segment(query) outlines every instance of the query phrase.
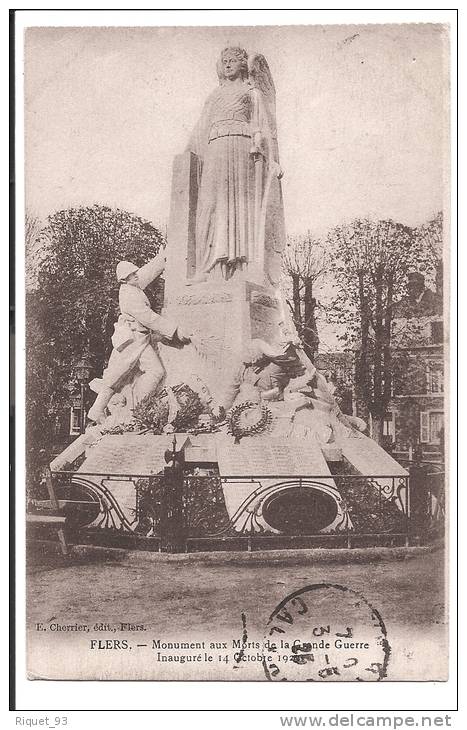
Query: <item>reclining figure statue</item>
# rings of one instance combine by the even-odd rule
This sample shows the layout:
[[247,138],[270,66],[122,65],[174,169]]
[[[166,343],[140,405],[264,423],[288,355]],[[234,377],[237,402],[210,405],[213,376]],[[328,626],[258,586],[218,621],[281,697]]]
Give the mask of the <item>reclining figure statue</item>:
[[282,411],[287,411],[290,415],[290,426],[288,435],[294,437],[314,437],[323,444],[339,441],[342,435],[356,435],[366,429],[366,423],[358,417],[343,414],[333,394],[333,387],[313,364],[297,341],[271,345],[260,339],[256,339],[251,342],[250,349],[236,373],[226,393],[225,406],[227,410],[245,402],[258,403],[267,401],[278,414]]

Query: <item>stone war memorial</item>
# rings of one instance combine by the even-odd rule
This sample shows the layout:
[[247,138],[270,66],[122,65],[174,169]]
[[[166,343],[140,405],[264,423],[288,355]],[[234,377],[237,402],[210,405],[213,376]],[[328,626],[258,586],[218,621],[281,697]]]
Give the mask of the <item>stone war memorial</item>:
[[[330,384],[305,353],[280,290],[281,258],[286,239],[281,178],[294,172],[281,169],[277,134],[275,84],[265,56],[236,47],[222,50],[217,65],[218,85],[207,99],[186,146],[173,160],[171,203],[166,249],[141,268],[123,260],[118,266],[120,316],[115,326],[112,355],[102,377],[89,384],[97,394],[86,431],[49,465],[59,501],[68,511],[70,523],[87,539],[171,551],[237,548],[257,540],[264,546],[321,545],[349,546],[368,533],[395,544],[408,544],[408,472],[365,433],[367,426],[359,417],[341,412]],[[164,304],[161,313],[153,312],[143,289],[159,275],[165,279]]]

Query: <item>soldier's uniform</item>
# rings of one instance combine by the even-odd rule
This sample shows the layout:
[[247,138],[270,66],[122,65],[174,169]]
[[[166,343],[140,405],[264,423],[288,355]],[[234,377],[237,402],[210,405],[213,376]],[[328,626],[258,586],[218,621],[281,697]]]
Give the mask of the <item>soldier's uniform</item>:
[[282,399],[284,390],[290,380],[303,372],[304,368],[293,347],[290,343],[278,344],[272,346],[259,338],[252,340],[248,361],[243,361],[227,385],[224,395],[224,406],[226,410],[240,402],[247,401],[258,402],[262,400],[275,400]]
[[[141,373],[135,382],[134,389],[135,402],[139,401],[147,395],[155,391],[165,375],[165,370],[158,351],[157,341],[177,341],[178,345],[182,343],[177,340],[177,323],[154,312],[146,295],[143,290],[164,271],[165,259],[164,255],[158,255],[139,269],[129,262],[120,262],[117,268],[117,278],[121,283],[119,294],[120,315],[112,338],[113,350],[101,381],[93,381],[92,387],[98,391],[98,396],[88,415],[91,420],[98,421],[104,419],[106,406],[113,394],[123,386],[137,366]],[[125,282],[131,274],[137,274],[138,285]]]

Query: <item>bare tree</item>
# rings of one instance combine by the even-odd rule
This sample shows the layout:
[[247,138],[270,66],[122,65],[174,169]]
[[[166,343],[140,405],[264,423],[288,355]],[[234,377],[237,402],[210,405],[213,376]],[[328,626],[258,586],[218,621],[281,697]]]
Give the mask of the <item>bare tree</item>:
[[44,228],[40,219],[37,215],[27,210],[25,217],[25,264],[26,288],[31,289],[37,287],[37,273],[42,259],[44,255],[47,241],[44,232]]
[[[431,262],[435,262],[435,279],[434,283],[438,294],[443,297],[443,264],[444,242],[445,231],[444,228],[444,218],[443,214],[440,210],[433,219],[415,229],[415,233]],[[430,273],[429,270],[422,273]]]
[[290,309],[294,323],[307,355],[311,360],[315,359],[319,344],[319,337],[316,319],[316,310],[319,305],[315,295],[317,283],[326,272],[328,265],[328,259],[325,248],[321,240],[314,237],[309,230],[305,235],[288,237],[282,260],[285,296],[287,304]]
[[416,235],[413,229],[390,220],[375,221],[365,220],[356,220],[347,225],[336,227],[329,235],[329,242],[333,255],[333,272],[336,280],[337,294],[333,308],[333,320],[346,325],[345,332],[341,337],[345,345],[356,351],[355,384],[358,398],[372,415],[374,427],[373,437],[381,441],[384,419],[391,397],[393,372],[394,322],[396,314],[396,303],[406,294],[407,274],[411,269],[432,268],[432,260],[423,243],[422,237]]
[[444,223],[443,218],[443,214],[440,210],[433,219],[415,229],[416,234],[423,242],[428,253],[433,257],[438,259],[442,259],[443,253]]

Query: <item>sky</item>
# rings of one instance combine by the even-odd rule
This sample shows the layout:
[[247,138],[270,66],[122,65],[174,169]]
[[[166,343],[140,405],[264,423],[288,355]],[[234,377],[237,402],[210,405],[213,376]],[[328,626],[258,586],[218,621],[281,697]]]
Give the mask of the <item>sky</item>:
[[281,165],[285,173],[282,183],[287,232],[296,235],[310,230],[321,236],[331,227],[356,217],[391,218],[410,225],[420,224],[442,209],[447,197],[448,105],[448,31],[440,26],[425,24],[398,25],[289,26],[222,28],[31,28],[26,31],[25,70],[26,208],[43,219],[55,210],[78,205],[104,204],[124,208],[162,226],[168,221],[173,157],[184,150],[207,95],[217,86],[216,60],[223,47],[237,44],[266,56],[276,85],[278,139]]

